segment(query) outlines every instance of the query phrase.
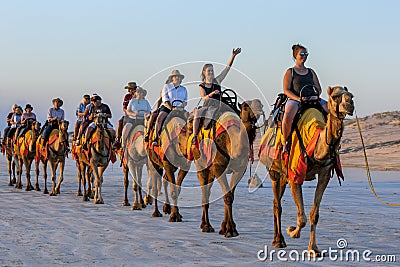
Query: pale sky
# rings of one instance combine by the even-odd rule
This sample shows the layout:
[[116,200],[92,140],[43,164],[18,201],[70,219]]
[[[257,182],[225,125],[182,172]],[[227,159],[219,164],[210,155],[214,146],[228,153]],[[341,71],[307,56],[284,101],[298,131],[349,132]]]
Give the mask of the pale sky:
[[199,91],[197,86],[203,64],[214,61],[216,72],[220,71],[229,58],[232,47],[242,47],[242,53],[235,59],[234,68],[222,84],[227,87],[235,89],[243,99],[261,98],[268,114],[270,104],[282,90],[283,73],[294,64],[290,47],[297,42],[307,47],[310,54],[306,66],[313,68],[319,77],[324,92],[322,96],[326,98],[327,86],[344,85],[354,94],[357,113],[362,116],[384,111],[399,110],[399,71],[396,63],[400,61],[399,45],[400,31],[400,1],[213,1],[72,1],[21,1],[0,1],[0,105],[0,128],[5,128],[5,118],[14,102],[24,107],[27,102],[34,106],[34,111],[43,123],[52,98],[59,97],[63,99],[66,118],[73,123],[75,119],[75,109],[84,93],[99,93],[110,107],[114,116],[112,121],[115,125],[122,112],[121,104],[127,82],[134,81],[148,90],[148,100],[153,104],[174,64],[184,74],[190,98],[199,98]]

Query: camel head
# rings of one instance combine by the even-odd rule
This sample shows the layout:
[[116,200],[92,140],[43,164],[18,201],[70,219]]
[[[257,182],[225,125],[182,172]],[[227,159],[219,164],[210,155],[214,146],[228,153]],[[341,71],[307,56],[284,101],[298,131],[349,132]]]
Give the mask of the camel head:
[[65,120],[60,120],[59,123],[59,130],[62,132],[67,132],[69,124],[69,122]]
[[95,114],[94,117],[93,122],[94,120],[95,125],[100,129],[105,129],[106,127],[107,119],[105,115],[101,113],[97,114]]
[[348,88],[339,86],[334,86],[336,87],[328,87],[327,91],[329,96],[328,105],[329,111],[330,109],[330,114],[340,119],[342,119],[347,115],[353,115],[354,109],[353,94],[349,92],[348,93]]
[[41,127],[41,123],[37,121],[33,121],[35,122],[32,122],[31,129],[36,132],[39,132]]

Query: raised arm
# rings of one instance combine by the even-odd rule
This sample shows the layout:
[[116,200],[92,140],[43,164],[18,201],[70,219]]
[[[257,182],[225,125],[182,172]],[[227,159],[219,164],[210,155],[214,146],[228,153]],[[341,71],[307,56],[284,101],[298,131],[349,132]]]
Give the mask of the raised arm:
[[241,48],[235,48],[237,49],[232,49],[232,53],[230,58],[225,68],[216,78],[218,84],[221,84],[223,80],[224,80],[228,73],[230,69],[233,64],[235,58],[240,52],[241,54]]

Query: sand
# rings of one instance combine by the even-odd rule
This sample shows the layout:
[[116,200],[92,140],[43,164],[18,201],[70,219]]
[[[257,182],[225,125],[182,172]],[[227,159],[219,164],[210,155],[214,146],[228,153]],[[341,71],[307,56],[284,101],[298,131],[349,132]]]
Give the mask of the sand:
[[[196,173],[192,172],[186,177],[179,200],[183,223],[170,223],[167,216],[152,219],[153,205],[141,211],[133,211],[128,207],[122,207],[123,193],[122,173],[118,162],[107,169],[103,187],[104,205],[96,205],[91,202],[82,202],[82,198],[75,195],[77,190],[77,173],[74,162],[68,159],[60,196],[51,197],[40,192],[19,190],[9,186],[5,158],[0,155],[0,266],[7,266],[168,266],[176,265],[191,266],[293,266],[314,266],[314,261],[291,261],[281,261],[276,258],[260,261],[256,255],[268,245],[269,252],[274,249],[271,245],[273,237],[272,188],[264,167],[256,162],[252,168],[252,173],[257,172],[265,187],[255,190],[247,188],[249,169],[237,188],[234,205],[234,216],[240,236],[228,239],[217,234],[223,217],[223,202],[219,184],[213,185],[210,209],[210,218],[216,233],[202,233],[199,227],[202,211],[200,204],[201,198]],[[349,119],[344,133],[341,158],[344,166],[345,181],[340,187],[336,178],[332,178],[322,201],[317,232],[317,243],[320,249],[337,249],[337,241],[342,238],[346,239],[348,245],[342,252],[350,250],[364,251],[371,250],[371,260],[380,255],[396,255],[397,263],[368,262],[368,266],[391,266],[400,263],[400,207],[390,207],[379,203],[371,192],[367,181],[358,134],[355,124]],[[398,113],[371,116],[361,121],[370,164],[373,169],[372,176],[376,191],[383,200],[394,203],[400,203],[400,185],[399,120]],[[289,189],[283,198],[282,229],[295,224],[297,212]],[[285,253],[296,251],[300,253],[307,248],[309,237],[309,224],[306,225],[300,239],[292,239],[285,233],[287,247]],[[366,260],[355,261],[335,260],[325,257],[320,266],[366,266]],[[312,181],[303,185],[306,213],[310,210],[316,183]],[[133,192],[129,189],[129,200],[133,203]],[[44,186],[42,177],[39,183],[43,191]],[[148,179],[145,171],[144,183]]]

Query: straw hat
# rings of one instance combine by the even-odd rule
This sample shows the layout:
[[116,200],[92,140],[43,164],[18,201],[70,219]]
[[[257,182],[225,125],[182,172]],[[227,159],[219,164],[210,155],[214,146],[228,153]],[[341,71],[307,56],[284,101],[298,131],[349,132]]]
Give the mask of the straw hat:
[[179,72],[179,70],[172,70],[172,72],[168,79],[169,79],[174,76],[179,76],[182,80],[184,79],[184,75]]
[[128,82],[128,83],[125,87],[125,89],[136,89],[137,87],[137,86],[136,82]]
[[60,108],[63,104],[63,100],[60,99],[60,98],[56,98],[52,100],[53,105],[56,101],[60,103]]

